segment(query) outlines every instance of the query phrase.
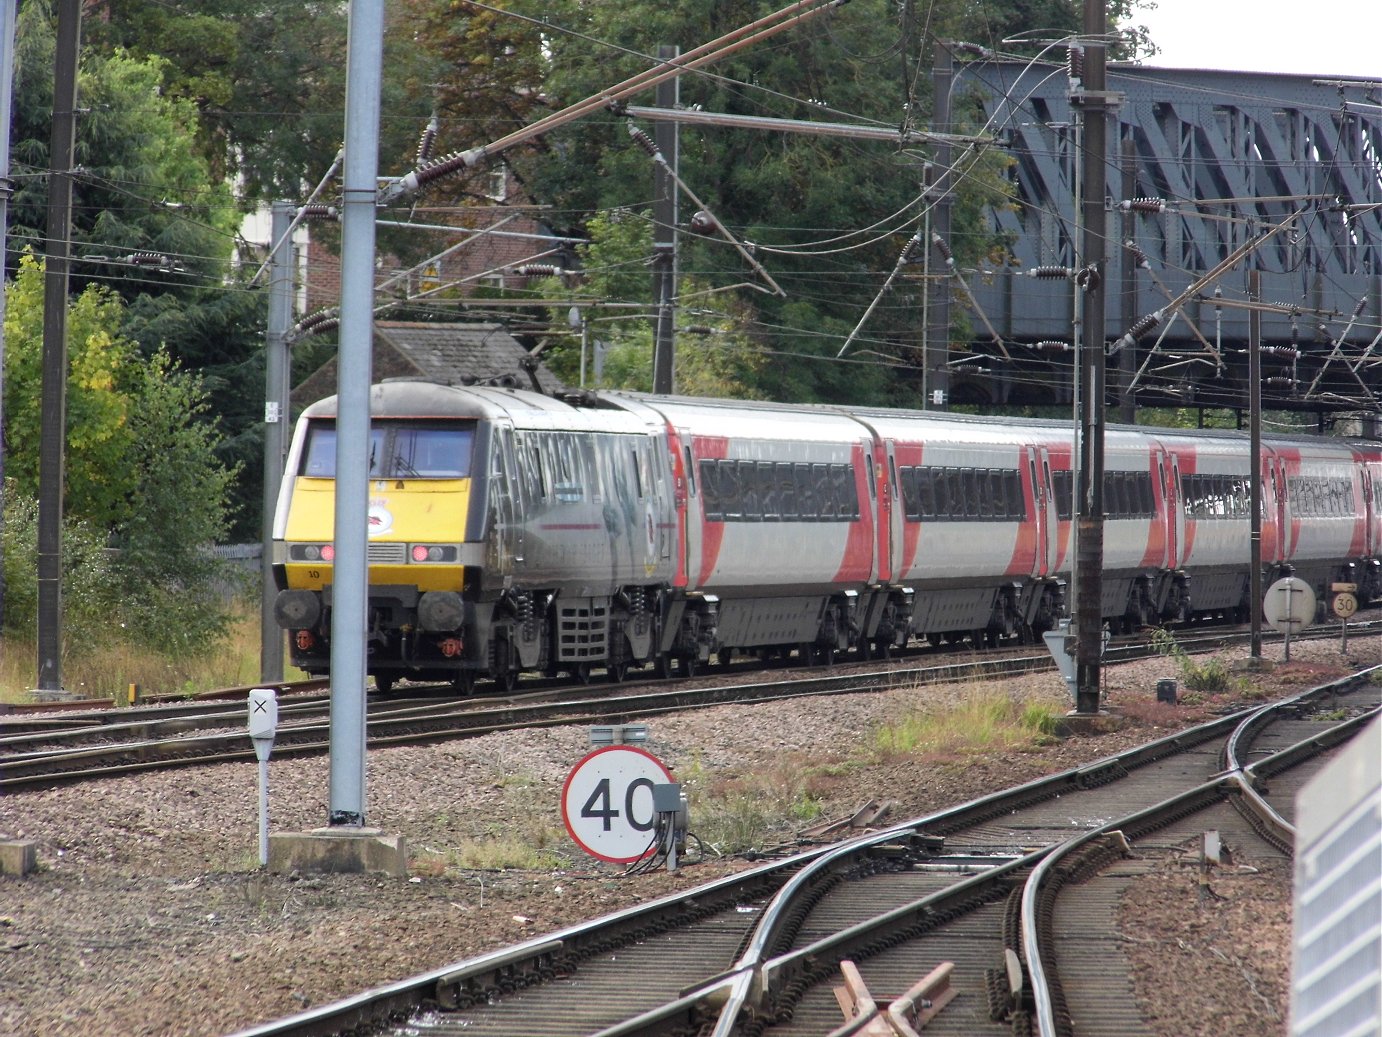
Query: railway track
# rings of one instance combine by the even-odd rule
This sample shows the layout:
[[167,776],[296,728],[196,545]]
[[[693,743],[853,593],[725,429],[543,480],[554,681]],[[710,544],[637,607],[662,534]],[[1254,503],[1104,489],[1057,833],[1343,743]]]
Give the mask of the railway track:
[[[744,683],[683,679],[612,685],[564,684],[551,680],[533,683],[532,690],[516,695],[458,698],[441,688],[415,687],[415,697],[372,698],[368,706],[367,737],[369,746],[412,744],[532,727],[584,723],[620,723],[680,710],[799,697],[849,693],[1054,670],[1050,654],[1021,647],[975,653],[961,660],[917,666],[911,659],[934,660],[930,653],[880,665],[774,671],[765,679],[760,665],[736,667],[756,679]],[[191,702],[163,702],[127,710],[91,709],[41,717],[29,715],[0,719],[0,790],[12,791],[157,769],[255,758],[245,733],[247,688],[216,691],[215,697]],[[277,757],[317,754],[330,750],[330,697],[319,693],[323,682],[290,685],[279,705],[279,724],[273,751]],[[1187,653],[1207,653],[1249,639],[1242,631],[1200,634],[1177,641]],[[1145,637],[1114,640],[1105,653],[1109,664],[1157,654]],[[1319,626],[1305,636],[1330,637],[1338,632]]]
[[1125,753],[836,845],[815,848],[716,882],[241,1033],[237,1037],[375,1032],[422,1037],[460,1034],[763,1037],[785,1035],[907,1034],[927,1020],[927,1034],[1136,1034],[1148,1032],[1120,977],[1109,906],[1125,884],[1211,827],[1246,855],[1285,857],[1291,850],[1291,790],[1382,708],[1378,668],[1171,736]]

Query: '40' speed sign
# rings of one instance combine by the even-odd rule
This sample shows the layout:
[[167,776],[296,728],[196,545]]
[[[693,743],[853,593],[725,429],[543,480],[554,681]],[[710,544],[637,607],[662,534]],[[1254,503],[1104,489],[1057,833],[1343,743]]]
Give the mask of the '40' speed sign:
[[652,791],[654,785],[673,782],[671,772],[652,754],[632,746],[609,746],[592,751],[576,764],[567,777],[562,793],[562,812],[565,825],[573,840],[587,853],[597,858],[614,863],[633,863],[655,851],[653,843],[656,823]]

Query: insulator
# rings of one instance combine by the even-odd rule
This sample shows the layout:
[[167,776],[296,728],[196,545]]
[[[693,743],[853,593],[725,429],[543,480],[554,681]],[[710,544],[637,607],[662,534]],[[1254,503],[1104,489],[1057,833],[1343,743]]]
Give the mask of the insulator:
[[521,276],[560,276],[566,272],[563,268],[554,264],[529,263],[517,266],[514,271]]
[[457,153],[452,153],[409,175],[403,179],[403,183],[411,187],[419,188],[445,178],[462,172],[479,164],[486,154],[485,149],[481,147]]
[[953,254],[947,242],[939,234],[933,234],[931,239],[933,245],[941,254],[948,264],[953,265],[954,261]]
[[713,215],[705,210],[699,210],[692,215],[689,224],[689,230],[695,234],[708,235],[718,230],[718,223]]
[[1040,279],[1067,279],[1074,275],[1074,270],[1067,267],[1049,265],[1051,266],[1039,266],[1031,268],[1026,272],[1027,276]]
[[1294,360],[1299,359],[1300,353],[1299,349],[1289,346],[1265,346],[1260,348],[1261,352],[1267,355],[1282,357]]
[[1154,328],[1161,323],[1162,317],[1158,311],[1143,316],[1133,323],[1126,334],[1135,340]]
[[629,136],[651,157],[657,158],[660,154],[658,147],[647,134],[636,126],[630,123],[628,127]]
[[921,236],[917,234],[910,239],[904,247],[901,256],[902,262],[906,264],[915,264],[923,261],[923,248]]
[[1278,387],[1294,388],[1297,385],[1295,379],[1289,377],[1279,376],[1275,376],[1264,379],[1264,385]]
[[170,264],[167,257],[151,251],[140,251],[130,254],[126,259],[127,263],[137,266],[166,266]]
[[1150,269],[1150,263],[1148,258],[1144,251],[1132,240],[1128,240],[1124,244],[1125,249],[1130,253],[1138,267],[1145,269]]
[[420,137],[416,154],[416,165],[421,166],[427,163],[432,158],[432,152],[438,133],[439,125],[435,113]]
[[1122,201],[1119,207],[1124,211],[1147,213],[1164,213],[1168,205],[1161,199],[1146,197],[1141,197]]
[[1072,46],[1067,49],[1067,74],[1072,81],[1083,82],[1085,52],[1082,46]]
[[321,203],[312,203],[302,207],[300,214],[303,220],[326,219],[335,220],[339,218],[339,210],[334,206]]
[[1073,347],[1069,343],[1052,340],[1042,340],[1033,344],[1031,348],[1039,352],[1056,353],[1071,352]]
[[305,333],[316,330],[320,330],[325,326],[333,326],[340,320],[336,308],[329,308],[320,310],[306,316],[298,322],[294,330],[298,333]]

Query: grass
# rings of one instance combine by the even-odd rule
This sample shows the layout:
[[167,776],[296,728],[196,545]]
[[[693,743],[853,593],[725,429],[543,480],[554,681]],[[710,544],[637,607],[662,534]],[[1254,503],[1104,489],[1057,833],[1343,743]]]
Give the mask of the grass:
[[[137,684],[145,694],[192,694],[213,689],[248,685],[260,679],[260,618],[257,603],[240,605],[226,637],[221,643],[179,658],[161,656],[123,642],[117,636],[97,649],[65,651],[61,664],[61,678],[64,689],[81,698],[126,698],[130,684]],[[0,702],[15,703],[29,702],[38,677],[37,642],[10,636],[0,641]],[[301,674],[287,667],[289,679]]]
[[875,731],[874,746],[883,758],[921,754],[954,757],[993,751],[1012,751],[1049,743],[1055,737],[1064,707],[1055,700],[1024,700],[978,685],[970,685],[953,708],[937,711],[926,710],[911,713]]

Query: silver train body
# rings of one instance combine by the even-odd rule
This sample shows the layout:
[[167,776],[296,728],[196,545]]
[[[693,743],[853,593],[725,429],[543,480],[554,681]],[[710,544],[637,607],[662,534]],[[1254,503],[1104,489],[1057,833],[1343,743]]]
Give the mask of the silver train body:
[[[918,637],[938,641],[1028,639],[1053,625],[1064,609],[1072,556],[1073,434],[1070,425],[1035,420],[967,418],[930,413],[603,393],[550,397],[527,391],[395,381],[371,387],[373,458],[370,487],[369,669],[382,688],[407,677],[469,681],[485,674],[508,686],[523,671],[626,674],[632,665],[688,668],[738,652],[827,660],[840,652],[882,653]],[[1120,628],[1185,620],[1204,614],[1248,614],[1250,444],[1244,434],[1114,427],[1105,434],[1103,615]],[[1291,572],[1314,585],[1322,601],[1335,583],[1354,583],[1363,601],[1382,596],[1382,445],[1360,440],[1267,437],[1262,450],[1262,559],[1265,578]],[[308,407],[296,430],[274,526],[280,617],[297,666],[320,674],[329,664],[335,397]]]

